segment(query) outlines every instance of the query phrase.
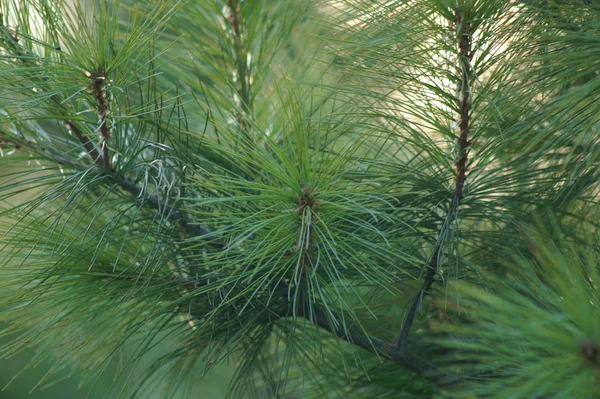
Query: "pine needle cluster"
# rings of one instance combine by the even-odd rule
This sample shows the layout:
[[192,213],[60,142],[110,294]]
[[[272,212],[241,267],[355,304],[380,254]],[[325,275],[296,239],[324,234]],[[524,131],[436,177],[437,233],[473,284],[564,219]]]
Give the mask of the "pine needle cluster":
[[48,384],[64,368],[79,375],[90,391],[101,374],[117,369],[106,397],[195,397],[214,365],[229,364],[235,371],[229,397],[484,398],[594,398],[600,381],[600,322],[598,286],[599,102],[600,5],[585,0],[185,0],[0,0],[0,319],[10,343],[0,349],[3,358],[34,346],[38,353],[29,367],[49,358],[54,366],[33,388]]

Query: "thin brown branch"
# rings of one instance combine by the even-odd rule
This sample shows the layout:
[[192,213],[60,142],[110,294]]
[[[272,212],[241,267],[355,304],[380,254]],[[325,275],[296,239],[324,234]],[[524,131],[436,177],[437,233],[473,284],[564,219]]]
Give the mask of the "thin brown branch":
[[237,117],[237,122],[240,132],[245,140],[247,145],[252,146],[253,142],[250,131],[249,119],[252,108],[251,77],[251,71],[248,64],[249,62],[248,52],[245,46],[244,30],[242,13],[240,0],[225,0],[229,11],[228,18],[232,33],[232,42],[234,50],[235,76],[237,85],[236,92],[239,109]]
[[435,280],[435,276],[438,269],[441,252],[443,248],[443,243],[439,242],[436,246],[433,254],[428,264],[427,271],[420,291],[415,296],[411,302],[406,315],[399,337],[396,341],[396,347],[400,353],[406,352],[408,347],[409,337],[412,325],[416,318],[417,313],[421,307],[424,296],[428,293]]
[[103,167],[104,163],[103,159],[98,152],[95,144],[87,135],[83,134],[79,128],[71,122],[67,120],[61,122],[66,126],[70,133],[74,135],[80,142],[83,146],[86,151],[92,159],[98,166]]
[[[174,207],[164,205],[159,197],[155,194],[149,194],[141,187],[135,184],[130,178],[119,175],[113,171],[104,169],[102,164],[96,163],[100,170],[107,174],[125,191],[130,193],[135,197],[141,198],[146,205],[152,209],[159,210],[172,221],[177,223],[187,230],[193,237],[205,237],[210,235],[210,231],[206,230],[195,220]],[[16,149],[29,151],[40,154],[62,165],[71,167],[75,169],[84,169],[90,167],[83,164],[53,153],[33,142],[30,142],[12,135],[5,131],[0,130],[0,143],[8,143]],[[95,147],[89,138],[81,133],[76,126],[67,121],[63,122],[84,145],[91,157],[98,156],[98,154]],[[209,241],[209,245],[216,248],[222,248],[221,243],[214,241]]]
[[597,368],[600,369],[600,349],[595,340],[588,339],[581,342],[580,345],[581,352],[585,359]]
[[[205,237],[210,236],[211,232],[202,227],[199,223],[192,218],[184,214],[179,210],[174,207],[164,205],[159,197],[155,194],[148,194],[139,186],[134,183],[130,178],[122,176],[113,175],[113,179],[118,183],[120,187],[134,196],[143,198],[145,204],[151,208],[159,210],[171,220],[179,224],[195,237]],[[209,245],[218,248],[222,248],[221,243],[209,240]]]
[[[96,145],[90,138],[81,131],[82,130],[66,117],[62,122],[67,128],[81,143],[86,151],[97,165],[111,171],[109,150],[107,144],[110,138],[109,127],[107,121],[107,116],[109,112],[109,103],[105,95],[103,87],[105,80],[105,73],[101,69],[98,76],[88,75],[92,80],[91,88],[96,98],[97,106],[97,112],[100,118],[99,129],[101,136],[101,141],[100,145],[103,153],[101,156],[97,149]],[[0,25],[0,36],[2,40],[6,45],[8,50],[16,56],[21,58],[22,62],[28,65],[36,65],[38,64],[30,59],[24,59],[27,57],[35,57],[35,55],[19,44],[19,40],[17,36],[11,32],[6,26]],[[50,99],[57,105],[64,108],[64,104],[57,98],[56,94],[51,94]],[[34,74],[31,79],[45,82],[45,78]]]
[[459,202],[462,201],[467,169],[468,155],[468,149],[470,146],[469,136],[471,105],[471,94],[472,76],[471,63],[473,56],[471,48],[472,35],[470,22],[463,21],[461,11],[457,9],[455,14],[457,30],[457,34],[459,41],[459,73],[461,77],[459,91],[459,103],[460,121],[459,125],[460,129],[460,133],[458,141],[459,154],[456,164],[456,183],[454,193]]
[[[459,125],[458,150],[457,160],[455,164],[456,170],[455,186],[452,196],[451,202],[446,219],[450,218],[463,199],[465,182],[467,177],[468,151],[470,145],[469,136],[471,113],[471,104],[472,68],[471,63],[473,58],[472,43],[473,34],[470,22],[463,20],[462,9],[456,8],[454,24],[456,31],[456,38],[458,42],[458,58],[457,75],[459,83],[458,92]],[[434,247],[433,254],[427,264],[427,269],[420,292],[411,301],[398,338],[395,346],[400,353],[405,353],[408,348],[410,332],[418,311],[421,307],[424,296],[430,292],[432,286],[435,281],[435,277],[438,272],[440,260],[445,242],[440,232],[440,238]]]
[[413,353],[406,351],[402,352],[387,344],[381,339],[367,335],[357,328],[351,326],[346,328],[340,324],[336,325],[330,321],[326,314],[318,309],[313,309],[312,313],[308,315],[298,315],[308,320],[319,327],[331,333],[341,339],[353,345],[377,354],[382,357],[398,364],[413,372],[433,381],[437,380],[436,373],[437,367],[423,358]]
[[24,150],[44,154],[47,158],[51,159],[61,165],[77,168],[84,167],[80,163],[76,162],[54,153],[43,147],[39,147],[36,143],[29,141],[24,140],[20,140],[16,137],[6,132],[7,131],[0,130],[0,144],[10,144],[14,149],[19,150]]
[[236,38],[240,38],[240,4],[239,0],[227,0],[227,5],[230,11],[229,20]]
[[100,69],[98,73],[94,75],[89,75],[92,82],[90,88],[94,95],[97,106],[97,112],[99,119],[100,146],[103,152],[102,159],[103,165],[107,170],[111,169],[109,148],[108,144],[111,138],[108,116],[110,109],[110,104],[106,96],[105,89],[106,77],[104,69]]
[[[7,27],[3,25],[0,25],[0,35],[2,38],[2,40],[10,50],[17,57],[26,57],[27,53],[22,46],[19,45],[19,40],[15,33],[14,33]],[[2,15],[0,12],[0,22],[2,19]]]
[[243,113],[239,122],[242,128],[248,128],[245,120],[250,109],[249,71],[247,66],[248,60],[248,54],[244,47],[244,43],[241,8],[241,4],[240,0],[227,0],[227,6],[229,9],[228,19],[232,30],[232,40],[234,48],[234,60],[236,67],[237,78],[239,85],[237,89],[237,93]]

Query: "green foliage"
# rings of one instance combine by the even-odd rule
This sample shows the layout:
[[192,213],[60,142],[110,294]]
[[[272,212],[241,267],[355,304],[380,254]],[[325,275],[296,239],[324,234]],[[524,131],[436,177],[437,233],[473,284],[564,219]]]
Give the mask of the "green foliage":
[[39,352],[32,364],[50,360],[54,366],[36,386],[46,384],[63,370],[76,370],[88,390],[108,370],[116,370],[105,397],[194,397],[193,389],[216,365],[233,365],[230,397],[515,397],[592,397],[598,384],[600,347],[597,288],[598,114],[598,5],[585,1],[434,0],[377,2],[369,0],[204,0],[139,2],[134,0],[1,0],[0,37],[0,234],[0,304],[7,342],[0,350],[5,357],[34,346]]
[[[447,362],[450,367],[460,367],[459,376],[466,381],[459,383],[458,389],[471,392],[472,397],[511,398],[535,398],[547,395],[558,398],[596,398],[599,379],[598,335],[600,331],[598,309],[598,237],[590,234],[590,243],[568,243],[569,238],[559,233],[541,229],[544,233],[528,238],[534,257],[524,256],[506,262],[506,275],[488,279],[478,286],[461,282],[453,283],[450,290],[456,292],[456,299],[445,305],[463,321],[459,324],[446,324],[440,329],[444,334],[439,343],[450,350]],[[478,376],[471,380],[469,376]]]

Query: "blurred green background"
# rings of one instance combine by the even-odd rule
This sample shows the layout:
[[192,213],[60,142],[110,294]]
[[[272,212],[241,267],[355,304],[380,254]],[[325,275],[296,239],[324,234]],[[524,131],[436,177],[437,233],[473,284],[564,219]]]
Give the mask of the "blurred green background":
[[[0,360],[0,385],[3,389],[0,393],[0,399],[80,399],[84,398],[95,399],[105,398],[104,394],[111,385],[115,367],[111,367],[101,378],[96,386],[90,391],[91,384],[87,384],[83,388],[79,388],[80,376],[74,371],[70,377],[67,372],[62,372],[50,379],[56,382],[33,390],[32,389],[48,371],[52,365],[50,362],[44,362],[33,369],[28,366],[32,358],[35,354],[35,350],[26,350],[11,358]],[[224,398],[230,379],[233,374],[233,368],[225,365],[216,368],[201,381],[193,390],[199,394],[191,396],[215,399]],[[161,399],[164,395],[158,392],[154,395],[147,396],[148,399]],[[0,338],[0,346],[5,344],[10,340],[7,338]],[[0,329],[6,325],[0,325]],[[182,393],[179,397],[185,397]]]
[[[34,389],[38,383],[48,372],[52,366],[52,361],[42,362],[33,367],[31,361],[36,354],[34,349],[29,349],[6,359],[0,358],[0,399],[81,399],[85,398],[94,399],[105,398],[106,391],[111,387],[116,370],[116,365],[111,365],[92,389],[93,384],[87,383],[79,389],[81,377],[76,370],[60,372],[50,377],[50,383],[45,383]],[[230,381],[235,369],[230,365],[226,364],[215,368],[203,378],[201,382],[196,385],[191,395],[186,395],[182,392],[174,398],[195,397],[204,397],[212,399],[224,398]],[[11,342],[11,338],[1,333],[7,325],[0,322],[0,349]],[[0,183],[5,182],[11,178],[7,176],[20,170],[17,164],[14,169],[0,171]],[[32,191],[11,198],[12,203],[19,202],[25,196],[32,196]],[[164,399],[164,393],[158,392],[145,397],[149,399]],[[169,341],[163,341],[162,347],[155,348],[155,353],[160,353],[167,349]],[[150,353],[146,361],[151,361],[152,353]],[[130,397],[126,394],[122,398]]]

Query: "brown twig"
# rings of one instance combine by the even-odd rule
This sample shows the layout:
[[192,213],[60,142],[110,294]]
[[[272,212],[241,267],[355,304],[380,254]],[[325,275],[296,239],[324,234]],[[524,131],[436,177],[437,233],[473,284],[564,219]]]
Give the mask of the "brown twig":
[[325,313],[318,309],[313,309],[312,313],[308,315],[298,315],[307,319],[319,327],[331,333],[339,338],[365,350],[375,353],[384,358],[395,362],[413,372],[433,380],[437,379],[433,371],[437,370],[437,367],[424,359],[412,353],[406,351],[402,352],[387,344],[381,339],[367,335],[360,330],[354,327],[345,327],[340,324],[334,325],[326,315]]
[[49,158],[61,165],[73,167],[77,168],[83,166],[79,163],[71,160],[57,154],[51,152],[43,147],[38,147],[35,142],[27,141],[21,141],[12,135],[6,132],[7,131],[0,130],[0,144],[7,143],[11,144],[15,149],[20,150],[27,150],[35,152],[42,153]]
[[229,20],[230,23],[234,32],[234,35],[239,38],[240,36],[240,15],[239,17],[240,11],[240,5],[239,0],[227,0],[227,5],[230,11]]
[[[456,29],[456,36],[458,40],[458,54],[459,60],[457,70],[459,84],[458,91],[459,127],[460,131],[458,139],[458,156],[455,164],[456,168],[455,185],[447,218],[453,213],[460,204],[463,198],[466,179],[468,158],[468,150],[470,146],[469,135],[471,112],[471,99],[472,71],[471,62],[473,57],[472,44],[473,33],[471,23],[463,21],[462,10],[456,8],[454,22]],[[430,290],[436,278],[445,241],[441,236],[434,248],[433,254],[427,264],[427,270],[420,291],[412,300],[405,317],[403,325],[395,346],[400,353],[405,353],[408,347],[410,331],[424,297]]]
[[[240,132],[250,149],[253,143],[248,120],[252,111],[251,75],[251,71],[248,65],[248,53],[244,45],[244,36],[243,23],[240,0],[227,0],[226,4],[229,10],[228,20],[232,30],[232,42],[234,49],[234,61],[236,65],[237,85],[236,92],[240,109],[237,113],[237,122]],[[256,166],[249,164],[250,168],[254,171]]]
[[433,255],[428,263],[427,272],[420,291],[413,299],[409,307],[399,336],[396,342],[396,347],[400,353],[406,352],[408,345],[408,341],[412,325],[421,306],[424,297],[431,288],[435,280],[435,276],[438,269],[443,243],[439,242],[436,246]]
[[[211,233],[202,227],[192,218],[185,215],[179,210],[173,207],[162,204],[160,199],[157,195],[146,193],[143,188],[135,184],[130,178],[116,174],[114,171],[104,169],[96,162],[100,169],[111,176],[113,180],[124,190],[136,197],[141,198],[146,205],[151,208],[161,210],[170,220],[179,224],[195,237],[205,237]],[[4,131],[0,130],[0,142],[10,143],[16,149],[23,149],[42,154],[60,164],[77,169],[84,169],[90,167],[83,164],[53,153],[35,143],[21,139]],[[82,143],[92,158],[99,156],[96,148],[88,137],[82,134],[76,126],[65,120],[64,123]],[[214,241],[210,241],[211,246],[217,248],[222,248],[221,244]]]
[[600,345],[595,341],[591,339],[586,339],[580,343],[581,353],[585,359],[597,368],[600,369]]
[[600,345],[595,341],[591,339],[588,339],[581,342],[580,345],[581,352],[585,359],[597,368],[600,369]]
[[108,122],[108,116],[110,109],[110,104],[106,95],[105,91],[106,75],[104,69],[100,68],[97,74],[92,74],[89,76],[91,80],[90,89],[94,95],[97,106],[97,112],[99,119],[100,146],[102,150],[102,161],[103,165],[107,170],[111,170],[110,156],[108,144],[111,138],[110,129]]
[[459,55],[460,59],[458,72],[461,76],[459,90],[460,96],[458,105],[460,114],[460,133],[458,141],[459,154],[456,164],[457,173],[454,194],[460,203],[461,199],[462,201],[467,169],[468,155],[468,148],[470,147],[469,134],[469,129],[471,106],[471,83],[472,77],[471,62],[473,57],[471,41],[472,40],[471,23],[463,21],[461,11],[457,9],[455,14],[457,30],[457,34],[459,41]]
[[[113,179],[116,180],[120,187],[134,196],[143,198],[145,203],[151,208],[161,210],[163,214],[167,215],[169,219],[179,224],[196,237],[206,237],[212,233],[205,229],[196,221],[188,216],[184,215],[181,211],[173,207],[169,206],[163,204],[157,195],[144,193],[143,189],[135,184],[130,178],[113,175]],[[214,241],[209,241],[209,245],[216,248],[222,248],[222,244]]]
[[66,126],[70,133],[72,133],[81,143],[88,154],[92,159],[99,167],[104,165],[102,158],[98,152],[95,144],[87,135],[83,134],[79,128],[71,122],[67,120],[65,120],[61,123]]
[[242,27],[241,3],[240,0],[227,0],[227,6],[229,9],[228,19],[232,30],[232,40],[235,51],[234,55],[239,83],[237,91],[243,113],[239,122],[241,127],[247,129],[245,118],[246,118],[250,108],[250,101],[249,80],[247,64],[247,54],[244,48],[244,41]]

